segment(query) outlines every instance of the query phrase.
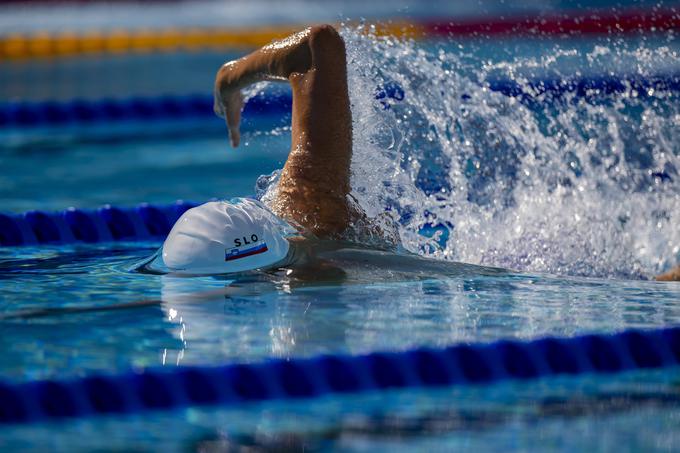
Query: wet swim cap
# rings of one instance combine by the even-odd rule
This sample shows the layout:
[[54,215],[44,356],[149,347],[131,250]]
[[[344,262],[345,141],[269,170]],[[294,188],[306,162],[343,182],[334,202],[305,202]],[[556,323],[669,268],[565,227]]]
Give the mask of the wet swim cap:
[[293,228],[276,216],[258,201],[240,198],[229,202],[223,201],[210,202],[186,211],[176,222],[162,246],[162,260],[170,271],[181,273],[200,274],[232,273],[268,267],[284,259],[289,249],[289,243],[286,238]]

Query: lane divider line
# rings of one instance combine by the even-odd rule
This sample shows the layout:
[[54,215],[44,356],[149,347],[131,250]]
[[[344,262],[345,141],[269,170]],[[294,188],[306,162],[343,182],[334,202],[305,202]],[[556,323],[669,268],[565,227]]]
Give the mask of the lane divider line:
[[[77,99],[65,102],[46,101],[34,102],[0,102],[0,128],[20,128],[42,126],[59,126],[71,124],[91,124],[97,122],[109,123],[133,120],[150,121],[168,119],[214,118],[212,95],[195,94],[182,96],[134,97],[123,99],[103,99],[95,100]],[[490,80],[485,83],[490,90],[518,98],[527,103],[546,103],[570,94],[578,98],[593,98],[619,93],[629,93],[637,97],[653,96],[661,92],[680,92],[680,74],[650,76],[646,78],[637,76],[605,77],[584,77],[572,79],[550,79],[521,82],[516,80]],[[250,99],[244,110],[244,117],[267,114],[281,114],[290,112],[291,104],[290,94],[263,92]],[[403,100],[406,94],[398,84],[389,81],[376,89],[374,96],[385,108]]]
[[504,35],[527,36],[613,35],[654,32],[658,33],[676,30],[680,29],[680,11],[673,8],[665,10],[644,10],[640,9],[616,10],[594,10],[587,12],[568,15],[544,15],[528,17],[514,16],[496,19],[456,21],[445,22],[439,21],[426,22],[422,24],[425,34],[432,36],[453,36],[457,37],[472,36],[495,36]]
[[117,241],[163,241],[176,221],[184,212],[199,204],[180,200],[172,204],[164,205],[153,205],[144,203],[132,208],[122,208],[106,205],[98,209],[81,209],[71,208],[58,212],[48,212],[36,210],[28,211],[22,214],[0,214],[0,246],[27,246],[45,244],[95,243]]
[[32,381],[21,383],[0,382],[0,424],[37,423],[42,421],[113,414],[134,414],[199,406],[232,407],[251,402],[310,399],[328,395],[354,394],[389,389],[439,388],[452,386],[485,385],[508,380],[530,380],[554,376],[577,376],[587,374],[612,374],[633,370],[677,367],[680,361],[680,326],[652,330],[629,330],[613,334],[594,334],[568,338],[551,337],[528,341],[504,340],[482,344],[461,344],[443,348],[419,348],[397,352],[375,352],[363,355],[330,354],[308,358],[272,359],[259,363],[237,363],[220,366],[197,366],[138,370],[114,374],[94,374],[79,378]]
[[[210,50],[237,49],[249,49],[263,46],[274,40],[283,38],[299,30],[302,26],[290,26],[282,26],[239,29],[205,28],[179,28],[128,30],[122,29],[105,32],[94,31],[77,33],[71,32],[52,33],[42,32],[28,35],[24,34],[7,34],[0,37],[0,61],[5,61],[41,58],[57,58],[106,54],[115,55],[133,53],[142,54],[154,52],[192,52]],[[418,37],[424,35],[424,29],[421,25],[398,21],[382,24],[370,30],[378,36]]]

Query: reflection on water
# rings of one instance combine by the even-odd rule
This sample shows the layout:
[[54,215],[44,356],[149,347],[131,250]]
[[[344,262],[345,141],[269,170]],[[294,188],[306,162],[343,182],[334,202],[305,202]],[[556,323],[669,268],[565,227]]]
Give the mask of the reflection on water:
[[[454,43],[424,47],[388,39],[378,40],[345,28],[354,119],[353,193],[371,216],[390,215],[400,226],[401,239],[409,249],[448,259],[520,269],[530,274],[346,247],[316,245],[290,267],[235,276],[186,278],[129,272],[131,266],[150,254],[158,244],[136,244],[0,249],[0,377],[23,380],[152,366],[204,365],[336,353],[355,353],[549,335],[562,336],[664,326],[680,322],[680,285],[544,275],[537,272],[586,276],[647,277],[678,260],[680,106],[676,92],[628,90],[609,96],[567,94],[559,98],[531,90],[524,100],[489,91],[487,80],[511,79],[527,90],[530,78],[563,77],[578,70],[593,74],[627,73],[643,79],[680,66],[676,39],[646,38],[628,44],[610,40],[552,42],[519,56],[500,46],[494,59]],[[680,441],[677,369],[663,372],[548,380],[427,392],[409,391],[221,409],[190,409],[176,413],[149,414],[139,418],[82,420],[62,425],[36,425],[0,431],[0,446],[14,451],[32,442],[57,448],[116,449],[146,448],[160,451],[186,445],[187,449],[432,449],[538,449],[591,450],[593,446],[646,450],[678,448]],[[281,166],[288,147],[288,128],[248,136],[252,144],[248,154],[224,154],[224,135],[157,140],[97,141],[97,137],[68,139],[55,147],[54,140],[30,137],[25,146],[9,147],[0,159],[7,170],[0,178],[6,208],[20,210],[41,207],[92,206],[107,202],[167,201],[176,197],[197,199],[250,193],[255,176]],[[288,123],[284,117],[250,125],[261,131]],[[375,99],[376,87],[402,90],[400,96]],[[260,190],[276,179],[263,178]]]
[[532,425],[573,419],[603,417],[653,409],[680,409],[680,393],[677,387],[648,392],[605,392],[586,395],[547,397],[533,401],[525,410],[501,410],[484,407],[472,408],[441,407],[414,413],[394,413],[378,411],[360,416],[349,416],[342,418],[336,423],[323,429],[275,432],[257,431],[229,436],[218,432],[213,437],[207,436],[190,447],[194,451],[229,451],[248,448],[266,451],[320,451],[331,445],[340,445],[344,443],[407,442],[419,439],[440,438],[456,434],[484,433],[502,429],[504,425],[513,424]]
[[435,450],[526,451],[545,450],[546,446],[567,451],[589,451],[611,445],[622,446],[634,451],[669,450],[680,441],[680,399],[678,370],[668,369],[662,371],[640,371],[624,374],[554,378],[522,382],[508,382],[490,385],[453,387],[435,390],[406,390],[364,393],[360,395],[336,395],[332,398],[247,404],[223,408],[199,407],[173,412],[153,412],[139,416],[111,417],[71,420],[66,423],[0,427],[0,437],[8,448],[49,442],[55,449],[118,450],[142,449],[169,451],[287,451],[346,451],[350,450],[391,451]]
[[150,255],[157,245],[119,245],[109,253],[103,245],[62,250],[67,259],[59,259],[61,249],[4,249],[3,262],[23,263],[0,271],[0,325],[1,375],[16,379],[84,374],[89,370],[116,370],[136,366],[207,364],[316,355],[323,353],[362,353],[377,350],[396,350],[419,346],[443,346],[459,342],[491,341],[502,338],[533,338],[547,335],[568,336],[591,332],[610,332],[628,328],[657,327],[680,323],[680,286],[656,282],[608,280],[525,274],[348,247],[321,247],[296,266],[226,277],[181,277],[128,272],[133,264]]

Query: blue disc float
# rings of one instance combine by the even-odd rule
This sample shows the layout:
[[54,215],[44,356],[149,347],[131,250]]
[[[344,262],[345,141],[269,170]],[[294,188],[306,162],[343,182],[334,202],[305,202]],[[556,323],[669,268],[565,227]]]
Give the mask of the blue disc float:
[[535,98],[542,95],[557,97],[572,93],[577,97],[586,98],[634,91],[638,97],[644,97],[652,95],[656,92],[680,92],[680,74],[672,74],[644,78],[636,76],[613,77],[615,76],[588,77],[569,79],[546,79],[522,83],[509,79],[488,81],[489,87],[492,91],[500,92],[508,96],[526,98]]
[[[52,212],[33,210],[20,214],[0,213],[0,246],[20,246],[51,245],[78,243],[96,243],[118,241],[134,242],[143,241],[160,241],[164,240],[177,219],[187,210],[198,205],[198,203],[180,200],[172,204],[158,205],[143,203],[135,207],[119,207],[106,205],[98,209],[84,209],[70,208],[63,211]],[[431,222],[423,224],[418,231],[424,237],[433,239],[439,247],[444,248],[454,227],[450,222]]]
[[[196,94],[185,96],[138,97],[124,99],[112,99],[92,100],[78,99],[67,102],[10,102],[0,103],[0,128],[20,128],[46,126],[60,126],[70,124],[89,124],[97,122],[109,123],[124,121],[140,121],[214,118],[212,95]],[[571,92],[577,97],[584,98],[634,91],[641,97],[647,96],[651,91],[680,92],[680,73],[643,78],[638,76],[577,78],[573,79],[553,79],[537,80],[521,83],[511,79],[490,80],[486,82],[489,89],[531,103],[559,98]],[[287,92],[276,91],[258,94],[249,100],[244,111],[244,117],[290,112],[291,98]],[[400,85],[393,81],[387,81],[375,89],[374,97],[386,110],[392,103],[404,100],[405,94]]]
[[[41,102],[24,102],[20,101],[0,103],[0,128],[18,128],[52,126],[62,126],[74,124],[110,123],[124,121],[142,121],[214,118],[213,99],[211,95],[195,94],[186,96],[134,97],[126,99],[108,99],[94,100],[78,99],[66,102],[45,101]],[[260,94],[250,99],[245,108],[244,115],[282,114],[289,111],[291,104],[290,94],[269,91],[267,94]]]
[[156,206],[144,203],[132,208],[123,208],[107,205],[98,209],[81,209],[71,208],[58,212],[31,211],[21,214],[0,214],[0,246],[14,246],[44,244],[65,244],[81,242],[90,243],[117,241],[157,241],[165,238],[176,221],[184,212],[198,204],[181,200],[172,204]]
[[[0,213],[0,246],[20,246],[55,245],[77,243],[97,243],[117,241],[133,242],[144,241],[160,241],[164,240],[177,219],[187,210],[198,205],[198,203],[179,200],[172,204],[158,205],[143,203],[135,207],[119,207],[106,205],[98,209],[80,209],[74,208],[53,212],[33,210],[20,214]],[[453,226],[450,222],[424,223],[418,231],[422,236],[433,239],[439,247],[445,248]]]
[[588,335],[571,338],[546,338],[530,341],[501,341],[485,344],[462,344],[440,349],[421,348],[399,352],[377,352],[365,355],[326,355],[303,359],[271,360],[255,364],[243,363],[206,367],[155,368],[112,375],[92,375],[81,378],[35,381],[17,384],[0,382],[0,423],[29,423],[72,417],[85,417],[102,414],[128,414],[201,405],[231,406],[245,402],[310,398],[331,394],[354,393],[394,388],[429,388],[458,385],[477,385],[512,379],[522,380],[559,375],[578,375],[590,373],[613,373],[631,370],[677,366],[680,362],[680,326],[655,330],[630,330],[615,334]]

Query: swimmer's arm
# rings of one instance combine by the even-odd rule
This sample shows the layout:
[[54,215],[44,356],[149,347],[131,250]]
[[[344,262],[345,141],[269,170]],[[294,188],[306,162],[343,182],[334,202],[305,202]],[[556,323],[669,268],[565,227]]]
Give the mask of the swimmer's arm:
[[294,72],[302,73],[307,71],[311,64],[311,53],[308,43],[312,29],[309,28],[281,40],[275,41],[244,57],[224,64],[218,72],[216,79],[217,88],[221,91],[240,89],[258,81],[273,80],[286,80]]
[[286,81],[294,73],[306,73],[312,65],[312,57],[309,43],[312,27],[286,38],[272,43],[240,59],[226,63],[218,71],[215,83],[215,112],[226,120],[231,140],[232,146],[237,147],[240,140],[239,126],[243,100],[240,90],[254,83],[265,81]]
[[366,217],[362,210],[350,202],[350,167],[352,152],[352,121],[347,80],[347,66],[345,44],[339,33],[330,25],[320,25],[305,30],[280,41],[275,42],[241,59],[222,67],[216,77],[216,113],[225,115],[233,147],[238,145],[240,113],[243,103],[239,90],[249,84],[263,80],[289,80],[292,89],[291,150],[280,176],[276,197],[271,206],[276,214],[288,220],[292,220],[320,238],[337,238],[356,221]]

